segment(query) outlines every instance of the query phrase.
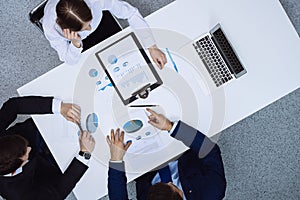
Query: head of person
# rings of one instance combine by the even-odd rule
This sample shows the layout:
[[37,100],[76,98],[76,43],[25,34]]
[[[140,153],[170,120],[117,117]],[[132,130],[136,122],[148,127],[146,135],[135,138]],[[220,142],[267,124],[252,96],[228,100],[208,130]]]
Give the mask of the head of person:
[[31,150],[31,147],[28,147],[28,141],[24,138],[22,136],[16,135],[10,135],[6,136],[0,137],[0,175],[3,175],[15,172],[18,168],[22,166],[24,162],[28,160],[29,154]]
[[164,199],[173,200],[183,200],[183,194],[182,190],[181,190],[172,183],[171,182],[169,183],[157,183],[154,185],[150,187],[147,197],[148,200],[166,200]]
[[90,23],[92,19],[92,14],[90,9],[84,0],[60,0],[56,6],[56,12],[57,16],[56,23],[63,29],[68,29],[72,31],[76,32],[84,30],[90,30]]

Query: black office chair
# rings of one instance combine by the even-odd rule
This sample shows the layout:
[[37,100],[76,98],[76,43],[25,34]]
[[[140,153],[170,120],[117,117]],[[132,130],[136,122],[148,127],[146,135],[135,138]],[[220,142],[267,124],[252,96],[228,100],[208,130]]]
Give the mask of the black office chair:
[[30,21],[38,28],[38,30],[42,32],[43,33],[44,33],[43,26],[42,28],[42,23],[41,21],[44,14],[44,10],[45,6],[48,1],[49,0],[45,0],[42,2],[33,9],[30,11],[29,16]]
[[[103,14],[102,19],[99,25],[95,31],[82,41],[83,43],[83,51],[84,51],[99,43],[104,40],[122,30],[122,29],[118,22],[114,17],[109,11],[103,11]],[[38,28],[38,30],[44,34],[44,31],[42,25],[42,19],[44,15],[44,10],[45,6],[48,1],[49,0],[45,0],[42,2],[33,9],[30,11],[29,16],[30,21]]]
[[83,51],[84,51],[90,48],[104,40],[117,33],[122,30],[122,28],[118,22],[112,14],[108,11],[103,11],[103,15],[101,21],[96,30],[92,33],[86,38],[82,40],[83,44]]

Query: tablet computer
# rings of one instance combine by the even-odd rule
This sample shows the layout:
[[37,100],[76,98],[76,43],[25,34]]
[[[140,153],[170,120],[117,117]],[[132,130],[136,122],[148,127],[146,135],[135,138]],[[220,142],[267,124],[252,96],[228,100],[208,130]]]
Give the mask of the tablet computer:
[[98,60],[122,101],[126,105],[127,105],[135,100],[139,97],[142,98],[146,98],[151,90],[152,90],[163,84],[161,79],[155,69],[150,60],[136,36],[133,32],[132,32],[116,41],[97,52],[95,54]]

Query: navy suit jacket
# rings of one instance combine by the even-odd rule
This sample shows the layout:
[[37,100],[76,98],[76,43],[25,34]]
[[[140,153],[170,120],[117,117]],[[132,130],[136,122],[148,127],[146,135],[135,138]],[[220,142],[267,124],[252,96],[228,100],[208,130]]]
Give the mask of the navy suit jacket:
[[[182,141],[185,145],[191,148],[178,158],[178,169],[179,177],[185,196],[188,200],[216,200],[223,199],[225,195],[226,183],[223,164],[219,147],[208,139],[205,135],[195,129],[180,121],[177,125],[171,136],[175,137],[178,140]],[[127,200],[126,177],[124,167],[124,163],[110,163],[108,182],[108,186],[109,196],[111,200]],[[136,179],[137,199],[142,200],[147,199],[147,194],[151,186],[151,182],[157,171],[152,171]]]
[[36,135],[38,134],[38,130],[31,118],[22,123],[18,123],[13,126],[9,127],[15,120],[18,114],[52,114],[52,103],[53,97],[43,97],[31,96],[29,97],[18,97],[9,99],[8,101],[4,103],[0,110],[0,136],[19,134],[28,140],[32,150],[29,157],[29,162],[24,165],[21,173],[11,177],[0,176],[0,196],[8,200],[63,200],[69,194],[86,171],[88,167],[78,160],[74,158],[66,170],[63,175],[57,167],[50,165],[48,161],[37,153],[36,144]]

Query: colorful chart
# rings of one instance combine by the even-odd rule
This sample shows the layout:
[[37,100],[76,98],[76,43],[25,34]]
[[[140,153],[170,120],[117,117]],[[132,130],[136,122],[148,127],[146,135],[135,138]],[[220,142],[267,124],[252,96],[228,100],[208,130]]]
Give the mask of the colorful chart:
[[113,86],[112,83],[110,83],[106,85],[98,90],[99,92],[100,90],[103,91],[108,87],[112,87]]
[[131,120],[127,122],[123,125],[123,129],[128,133],[133,133],[139,130],[143,127],[143,124],[141,120],[135,119],[133,120]]
[[113,70],[115,72],[117,72],[121,69],[119,67],[115,67]]
[[118,60],[116,56],[115,55],[112,55],[108,56],[108,62],[111,64],[116,64]]
[[92,113],[88,115],[86,119],[86,129],[91,133],[92,133],[96,132],[98,125],[98,116],[94,113]]
[[95,69],[90,69],[89,72],[89,76],[93,78],[93,77],[97,77],[98,75],[98,71]]

